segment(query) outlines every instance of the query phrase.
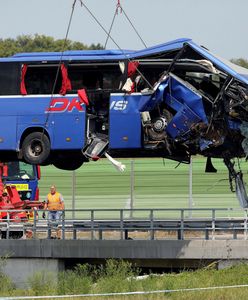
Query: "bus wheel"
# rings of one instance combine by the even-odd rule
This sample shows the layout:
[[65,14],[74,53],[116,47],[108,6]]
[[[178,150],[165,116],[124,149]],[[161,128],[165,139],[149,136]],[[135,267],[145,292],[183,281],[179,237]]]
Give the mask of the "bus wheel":
[[50,142],[48,138],[44,133],[38,132],[34,132],[30,134],[24,139],[22,146],[22,151],[24,159],[27,163],[34,164],[41,164],[45,162],[49,156],[50,154]]

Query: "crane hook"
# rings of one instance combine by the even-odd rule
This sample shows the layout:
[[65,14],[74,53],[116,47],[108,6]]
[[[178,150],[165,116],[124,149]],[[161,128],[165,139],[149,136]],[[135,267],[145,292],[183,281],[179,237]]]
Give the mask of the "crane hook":
[[117,0],[116,10],[116,14],[118,14],[118,12],[122,13],[122,7],[120,3],[120,0]]

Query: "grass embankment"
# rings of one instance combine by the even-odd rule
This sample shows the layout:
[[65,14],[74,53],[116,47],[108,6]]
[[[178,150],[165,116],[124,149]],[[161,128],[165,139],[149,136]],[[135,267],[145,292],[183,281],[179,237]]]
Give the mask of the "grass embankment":
[[[75,171],[76,179],[76,191],[77,195],[92,196],[117,195],[121,194],[126,195],[130,193],[131,161],[133,161],[134,171],[134,186],[136,195],[160,195],[165,194],[188,195],[189,189],[189,165],[176,162],[171,160],[159,158],[149,158],[144,159],[120,159],[126,166],[125,172],[118,172],[106,159],[102,159],[96,162],[85,163],[81,168]],[[217,173],[205,173],[206,158],[202,157],[194,157],[192,165],[193,167],[193,194],[200,194],[208,193],[208,195],[221,194],[229,194],[228,171],[221,159],[213,159],[214,165],[218,171]],[[72,172],[60,170],[52,166],[42,167],[42,177],[40,183],[41,194],[44,195],[48,192],[49,187],[53,182],[56,183],[62,193],[66,195],[71,194],[72,176]],[[247,163],[243,160],[240,165],[245,170]]]
[[[164,160],[157,158],[135,159],[134,163],[133,184],[134,182],[133,197],[133,207],[138,209],[143,208],[151,209],[170,208],[189,208],[189,165],[181,164],[171,160]],[[102,159],[96,162],[85,163],[81,168],[75,171],[75,187],[74,192],[76,209],[108,209],[112,208],[119,209],[130,208],[131,190],[131,159],[120,159],[126,166],[126,171],[121,173],[117,171],[106,159]],[[230,191],[227,168],[221,159],[213,159],[213,163],[218,171],[217,173],[205,173],[206,158],[200,157],[193,157],[193,174],[192,178],[193,186],[193,208],[240,208],[239,204],[235,194]],[[62,171],[52,166],[42,167],[42,177],[40,183],[40,190],[41,200],[44,200],[51,184],[56,184],[59,192],[63,194],[65,201],[66,209],[72,208],[72,177],[73,173],[70,171]],[[244,172],[244,177],[247,182],[247,168],[248,164],[243,160],[241,166]],[[228,216],[231,217],[240,215],[240,213],[230,212]]]
[[[248,284],[248,265],[242,265],[222,270],[208,269],[203,269],[196,271],[187,271],[177,274],[173,273],[158,275],[150,275],[144,279],[136,279],[139,273],[139,269],[133,269],[129,263],[121,261],[109,260],[105,267],[94,267],[87,265],[79,265],[73,270],[64,271],[59,273],[58,280],[54,274],[45,272],[38,272],[28,280],[28,288],[24,290],[15,289],[7,277],[1,276],[0,296],[12,296],[16,295],[21,296],[56,295],[104,293],[111,293],[141,291],[170,290],[205,287],[222,286],[239,285]],[[231,289],[222,289],[207,291],[203,291],[164,293],[141,295],[119,296],[104,296],[104,299],[133,299],[137,300],[146,299],[229,299],[247,299],[248,288],[233,288]],[[103,297],[81,297],[81,299],[103,299]]]

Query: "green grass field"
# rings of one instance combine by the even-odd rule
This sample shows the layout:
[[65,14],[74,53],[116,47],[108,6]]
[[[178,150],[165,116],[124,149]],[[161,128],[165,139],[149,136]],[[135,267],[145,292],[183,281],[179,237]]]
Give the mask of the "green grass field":
[[[180,273],[165,273],[160,275],[152,273],[145,277],[136,277],[140,274],[140,270],[132,267],[130,263],[123,261],[108,260],[105,266],[98,267],[85,264],[76,266],[73,270],[60,271],[58,275],[44,270],[39,270],[31,277],[27,280],[25,289],[17,289],[9,278],[3,274],[1,274],[2,283],[0,287],[0,293],[1,299],[12,299],[16,296],[21,299],[26,297],[30,299],[38,295],[48,298],[58,299],[58,297],[65,299],[90,299],[95,300],[99,299],[116,300],[159,300],[163,299],[186,300],[204,299],[213,300],[219,299],[224,300],[243,300],[247,299],[248,269],[247,265],[243,264],[222,270],[216,270],[214,263],[204,268],[194,271],[186,270]],[[103,294],[105,293],[123,293],[123,295],[93,296],[92,294]],[[131,292],[138,292],[133,295],[124,294]],[[177,292],[161,292],[165,290],[175,291]],[[80,297],[72,297],[79,294],[84,295]],[[156,293],[148,293],[153,291],[161,291]],[[72,295],[67,297],[61,295]],[[91,294],[88,298],[86,294]],[[57,298],[53,295],[59,295]]]
[[[134,171],[133,208],[189,208],[189,165],[183,164],[178,165],[178,163],[170,160],[156,159],[134,159]],[[131,190],[131,159],[120,159],[126,166],[126,170],[122,173],[118,172],[105,158],[96,162],[85,163],[81,168],[75,171],[75,205],[76,209],[107,209],[114,208],[118,209],[130,208]],[[239,204],[235,194],[230,191],[228,177],[228,173],[226,168],[221,159],[214,159],[213,164],[218,169],[218,173],[205,173],[205,165],[206,159],[201,157],[195,157],[193,160],[193,174],[192,178],[193,182],[193,208],[239,208]],[[67,210],[71,208],[73,191],[72,190],[73,172],[60,170],[50,166],[46,167],[42,167],[42,178],[40,181],[40,190],[41,200],[44,200],[51,184],[55,184],[57,188],[64,196]],[[240,162],[247,182],[247,171],[248,163],[244,161]]]

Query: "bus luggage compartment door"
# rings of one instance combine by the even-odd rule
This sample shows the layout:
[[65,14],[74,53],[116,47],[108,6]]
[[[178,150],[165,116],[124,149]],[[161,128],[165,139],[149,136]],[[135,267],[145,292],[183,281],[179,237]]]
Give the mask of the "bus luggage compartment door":
[[141,122],[140,113],[138,109],[139,99],[140,101],[141,94],[133,94],[129,95],[123,94],[111,94],[110,101],[110,106],[109,129],[109,135],[110,149],[141,148]]
[[82,149],[84,145],[85,141],[85,109],[85,105],[82,105],[78,99],[78,97],[71,96],[67,96],[63,97],[61,96],[58,98],[53,98],[54,105],[50,109],[50,114],[49,123],[51,127],[53,134],[52,149],[56,150],[63,149],[67,150],[78,149]]

